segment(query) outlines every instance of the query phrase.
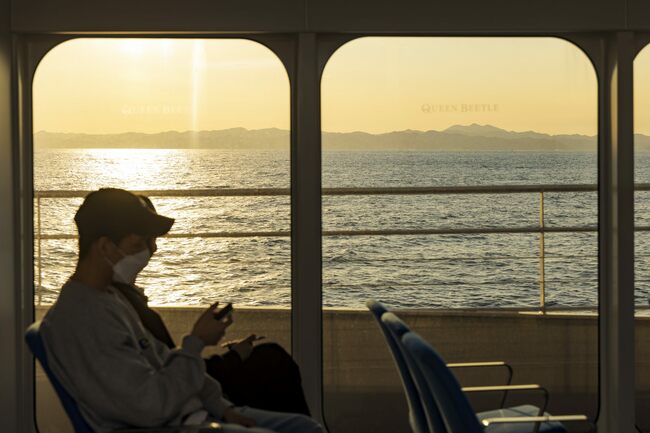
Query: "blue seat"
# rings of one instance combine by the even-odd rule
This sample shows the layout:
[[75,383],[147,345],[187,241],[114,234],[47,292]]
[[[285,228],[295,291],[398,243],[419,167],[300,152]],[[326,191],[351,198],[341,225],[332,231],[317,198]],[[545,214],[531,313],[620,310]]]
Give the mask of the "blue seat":
[[[399,321],[392,331],[381,320],[382,316],[390,311],[380,302],[372,299],[365,303],[371,312],[386,340],[400,376],[409,407],[409,420],[412,430],[416,433],[433,433],[444,432],[444,425],[441,418],[436,418],[434,414],[430,414],[431,420],[427,422],[427,418],[414,382],[403,354],[400,340],[401,336],[410,330],[403,322]],[[470,362],[451,364],[446,365],[451,368],[506,368],[508,372],[507,384],[503,387],[503,396],[500,407],[503,407],[507,396],[507,389],[511,382],[513,370],[508,364],[502,361],[493,361],[489,362]],[[529,407],[535,409],[534,405]]]
[[[386,327],[383,323],[381,319],[384,314],[388,312],[385,306],[379,302],[374,300],[369,300],[366,304],[376,320],[385,338],[399,373],[406,396],[409,408],[409,422],[414,433],[434,433],[443,432],[442,418],[434,419],[430,421],[436,424],[435,429],[430,431],[426,416],[415,384],[413,381],[406,362],[399,347],[400,342],[395,337]],[[405,326],[398,331],[396,330],[397,335],[401,338],[402,333],[410,331]]]
[[76,402],[60,383],[54,375],[49,367],[47,356],[40,334],[40,322],[34,322],[27,330],[25,334],[25,339],[28,346],[34,355],[39,361],[45,373],[57,394],[75,430],[75,433],[93,433],[93,429],[88,424],[83,417]]
[[[76,433],[94,433],[94,431],[83,417],[77,403],[61,384],[51,370],[49,366],[45,349],[40,333],[40,322],[35,322],[26,329],[25,337],[26,343],[33,354],[40,363],[49,380],[56,392],[69,418]],[[115,433],[167,433],[195,431],[204,432],[218,432],[222,430],[218,423],[211,423],[211,425],[203,426],[183,426],[182,429],[174,427],[134,428],[130,428],[115,430]]]
[[[555,421],[546,413],[541,417],[537,417],[539,409],[531,405],[526,405],[475,414],[470,404],[455,377],[447,367],[442,359],[433,348],[424,339],[414,332],[406,332],[401,338],[401,342],[404,349],[409,369],[416,379],[416,385],[421,396],[426,414],[434,413],[443,420],[446,433],[529,433],[535,431],[536,421],[548,418],[549,422],[542,422],[539,426],[539,431],[549,433],[566,433],[564,426],[559,422]],[[383,316],[382,320],[392,328],[401,321],[393,314],[389,313]],[[482,421],[489,421],[489,425],[484,428]],[[502,422],[494,418],[504,418]],[[506,422],[509,417],[511,422]]]

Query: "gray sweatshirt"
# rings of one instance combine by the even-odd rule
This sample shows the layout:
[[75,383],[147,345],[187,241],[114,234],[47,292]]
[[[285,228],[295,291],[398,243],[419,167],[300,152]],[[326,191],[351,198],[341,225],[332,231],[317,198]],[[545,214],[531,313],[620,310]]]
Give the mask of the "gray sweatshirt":
[[222,419],[224,409],[232,404],[223,398],[220,384],[205,374],[205,364],[201,356],[203,341],[194,336],[184,336],[182,347],[171,350],[152,336],[142,325],[136,312],[119,291],[111,287],[99,290],[71,280],[64,285],[56,302],[43,319],[41,330],[50,366],[54,374],[77,402],[85,419],[99,433],[107,432],[125,426],[152,427],[166,425],[181,425],[183,419],[202,420],[206,411],[217,419]]

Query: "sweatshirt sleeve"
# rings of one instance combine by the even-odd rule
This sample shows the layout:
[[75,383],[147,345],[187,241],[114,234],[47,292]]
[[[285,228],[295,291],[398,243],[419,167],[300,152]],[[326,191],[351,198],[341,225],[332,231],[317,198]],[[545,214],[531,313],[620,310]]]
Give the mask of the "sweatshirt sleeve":
[[[57,330],[56,334],[48,336],[53,353],[52,367],[56,375],[65,379],[82,407],[86,406],[102,418],[135,426],[160,426],[175,418],[194,399],[199,406],[198,398],[203,391],[206,378],[204,362],[200,355],[204,345],[198,337],[185,336],[181,347],[169,351],[157,366],[149,360],[152,355],[145,352],[154,350],[153,343],[137,338],[124,319],[107,311],[99,312],[95,310],[92,321],[85,321],[84,326]],[[210,401],[217,401],[217,395],[221,396],[221,387],[217,384],[212,388]],[[215,411],[223,408],[215,403]]]
[[222,396],[221,386],[218,381],[209,376],[207,376],[200,394],[200,397],[206,410],[213,416],[219,419],[223,419],[223,414],[226,408],[235,406],[234,404]]

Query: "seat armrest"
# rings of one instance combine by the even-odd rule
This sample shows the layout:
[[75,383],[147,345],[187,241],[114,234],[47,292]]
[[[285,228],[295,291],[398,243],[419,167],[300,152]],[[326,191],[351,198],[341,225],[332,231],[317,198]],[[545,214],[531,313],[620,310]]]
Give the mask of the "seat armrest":
[[[549,395],[548,391],[540,385],[536,384],[525,384],[523,385],[492,386],[464,387],[461,389],[465,392],[482,392],[513,391],[538,391],[542,393],[544,397],[544,401],[538,413],[538,417],[543,417],[548,405]],[[537,433],[540,425],[539,421],[532,433]]]
[[538,423],[543,422],[589,422],[586,415],[556,415],[558,416],[549,415],[547,416],[539,416],[507,417],[501,417],[487,418],[480,421],[486,427],[492,424],[505,423],[527,423],[534,422]]
[[485,362],[472,362],[452,363],[448,363],[445,365],[449,368],[465,368],[488,367],[510,367],[506,362],[502,361],[487,361]]
[[[507,377],[506,385],[511,385],[513,376],[513,367],[504,361],[484,361],[482,362],[472,362],[454,363],[450,363],[446,364],[448,368],[452,369],[467,368],[506,368],[508,376]],[[500,406],[502,409],[505,405],[505,402],[507,398],[508,391],[504,389],[504,391]]]
[[524,384],[520,385],[506,385],[484,386],[462,387],[463,392],[487,392],[510,391],[522,391],[531,390],[547,392],[545,388],[538,384]]
[[537,433],[544,422],[588,422],[592,427],[589,431],[593,431],[593,424],[589,422],[586,415],[559,415],[555,416],[551,415],[544,415],[540,416],[509,417],[501,417],[487,418],[480,421],[486,427],[492,424],[507,423],[528,423],[532,422],[536,424],[532,433]]

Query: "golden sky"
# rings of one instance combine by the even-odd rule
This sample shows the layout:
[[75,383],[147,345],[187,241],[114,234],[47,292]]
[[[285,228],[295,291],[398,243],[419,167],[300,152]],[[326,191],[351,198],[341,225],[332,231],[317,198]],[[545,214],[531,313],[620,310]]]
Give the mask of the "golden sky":
[[[322,126],[325,131],[365,131],[376,133],[405,129],[440,130],[455,124],[490,124],[509,130],[596,135],[597,125],[597,89],[595,72],[587,57],[572,44],[557,38],[435,37],[367,37],[350,42],[339,49],[328,62],[322,79]],[[264,46],[248,40],[142,39],[74,39],[60,45],[46,55],[37,70],[34,82],[34,131],[103,133],[207,130],[241,127],[252,129],[272,127],[289,129],[289,83],[287,73],[275,55]],[[645,50],[636,62],[637,131],[650,134],[650,106],[650,73],[650,51]]]
[[287,74],[276,56],[265,47],[251,41],[229,40],[107,39],[77,39],[59,45],[46,55],[37,69],[34,81],[34,130],[95,133],[148,132],[220,129],[241,126],[252,129],[270,127],[289,128],[289,84]]

